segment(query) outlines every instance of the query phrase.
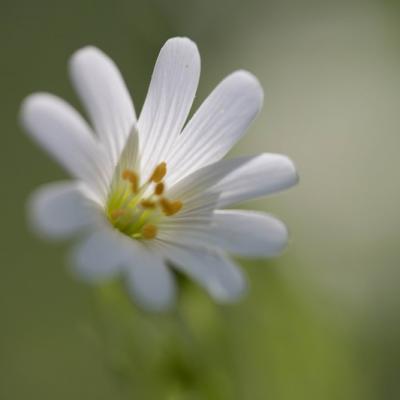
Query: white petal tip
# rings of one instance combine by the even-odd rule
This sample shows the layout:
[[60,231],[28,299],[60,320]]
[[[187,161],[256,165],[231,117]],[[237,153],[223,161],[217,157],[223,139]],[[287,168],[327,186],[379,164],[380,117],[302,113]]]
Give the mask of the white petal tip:
[[105,63],[110,66],[114,69],[115,65],[114,61],[100,49],[91,45],[89,45],[79,49],[73,53],[69,60],[69,69],[73,82],[76,74],[78,74],[83,69],[95,69],[100,64]]
[[277,154],[265,153],[261,155],[269,162],[267,163],[272,163],[276,172],[280,174],[281,178],[282,184],[284,184],[284,189],[288,188],[295,185],[299,182],[299,175],[296,167],[293,161],[287,156],[282,154]]
[[124,279],[127,290],[133,301],[145,310],[155,312],[164,312],[170,310],[175,303],[176,289],[175,279],[171,271],[165,264],[162,258],[158,255],[151,252],[140,243],[135,248],[135,257],[138,257],[130,264],[126,264],[124,271]]
[[246,93],[250,100],[255,101],[258,105],[258,112],[262,107],[264,99],[264,92],[262,87],[257,77],[248,71],[244,70],[237,70],[231,74],[228,78],[236,80],[236,84],[238,85],[238,88],[242,93]]
[[145,311],[156,313],[165,313],[170,311],[175,307],[176,299],[175,292],[169,293],[162,295],[160,293],[147,293],[145,294],[141,293],[140,289],[132,286],[129,280],[125,280],[126,289],[132,301]]
[[71,55],[70,59],[70,63],[72,64],[76,62],[79,62],[87,57],[91,57],[104,56],[104,54],[100,49],[96,47],[91,45],[87,45],[77,50]]
[[56,97],[48,93],[41,92],[37,92],[30,95],[25,98],[22,102],[20,108],[19,119],[23,127],[29,132],[34,125],[37,118],[38,114],[46,110],[49,105],[51,106],[57,102]]
[[289,232],[287,227],[285,223],[276,218],[270,220],[273,225],[270,229],[273,227],[273,235],[272,231],[268,239],[267,245],[265,246],[265,250],[264,254],[256,255],[257,256],[265,258],[274,258],[280,256],[286,249],[288,244],[289,238]]
[[119,268],[115,267],[113,270],[109,265],[102,265],[97,269],[92,265],[92,261],[88,261],[88,255],[83,254],[79,249],[75,248],[70,253],[67,261],[68,261],[69,270],[73,277],[78,280],[84,282],[88,284],[99,285],[104,284],[111,281],[116,279],[119,276],[120,272]]
[[[21,104],[19,117],[22,125],[26,130],[27,132],[35,137],[39,137],[46,133],[47,128],[47,124],[53,121],[59,121],[62,115],[64,121],[67,117],[71,118],[71,114],[76,112],[70,105],[60,98],[50,93],[44,92],[36,92],[26,97]],[[53,131],[52,134],[55,135],[59,133]]]
[[269,258],[278,256],[286,248],[288,241],[288,231],[286,225],[278,219],[268,214],[256,211],[238,210],[219,210],[214,213],[213,235],[217,244],[227,252],[241,257],[250,258]]
[[245,296],[248,291],[248,284],[245,278],[240,273],[240,275],[235,283],[231,282],[229,288],[221,286],[218,282],[214,282],[214,284],[208,288],[209,292],[216,302],[223,304],[234,304],[240,302]]
[[[200,55],[196,43],[190,39],[186,37],[173,37],[175,38],[168,39],[163,46],[160,51],[160,55],[164,54],[168,54],[171,56],[175,57],[189,61],[191,59],[196,60],[195,65],[200,64]],[[188,66],[191,64],[190,62],[186,65]]]
[[35,103],[35,99],[41,97],[41,94],[39,93],[34,93],[29,95],[22,101],[21,106],[20,108],[23,113],[27,111],[31,108],[31,105]]
[[287,166],[288,174],[289,172],[292,177],[292,184],[293,186],[297,184],[298,183],[300,178],[298,172],[297,168],[293,161],[288,157],[286,156],[281,156],[285,158]]
[[189,38],[187,37],[174,37],[172,38],[171,38],[166,41],[164,46],[189,46],[193,47],[197,49],[197,47],[196,43]]
[[25,98],[22,102],[20,108],[18,119],[22,126],[27,130],[29,129],[29,123],[32,107],[34,105],[36,96],[39,96],[36,94],[32,94]]
[[115,278],[120,275],[123,263],[123,249],[124,243],[121,239],[120,235],[108,226],[104,224],[103,228],[95,230],[72,250],[70,257],[71,270],[79,279],[90,283],[101,283]]
[[60,241],[64,239],[63,235],[58,235],[56,230],[50,225],[49,227],[46,221],[47,221],[46,214],[46,207],[45,203],[41,198],[41,194],[39,189],[31,194],[28,198],[26,205],[26,210],[28,222],[30,228],[36,236],[43,240],[50,241]]
[[68,238],[80,231],[91,222],[91,211],[87,206],[84,199],[74,183],[68,182],[61,182],[41,186],[30,195],[27,202],[27,208],[28,220],[33,231],[41,238],[52,241],[61,240]]

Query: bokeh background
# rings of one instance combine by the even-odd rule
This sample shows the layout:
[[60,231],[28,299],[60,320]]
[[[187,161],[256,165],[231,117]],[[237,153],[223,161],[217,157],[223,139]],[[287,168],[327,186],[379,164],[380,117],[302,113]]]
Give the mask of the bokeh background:
[[[400,299],[399,295],[400,183],[400,2],[393,0],[266,0],[262,1],[106,0],[0,0],[0,105],[1,153],[0,398],[5,400],[40,399],[164,399],[218,399],[287,400],[314,399],[389,400],[400,399]],[[244,205],[278,214],[291,228],[291,244],[283,257],[272,261],[243,262],[252,288],[242,303],[227,307],[214,306],[206,295],[186,282],[181,307],[192,333],[183,338],[168,316],[148,316],[135,309],[113,286],[95,290],[74,280],[65,265],[66,245],[50,245],[35,238],[26,226],[25,199],[38,184],[66,177],[64,172],[26,137],[16,122],[20,101],[28,94],[39,89],[56,93],[79,107],[65,72],[69,55],[82,45],[95,44],[111,55],[121,69],[139,111],[144,98],[157,52],[167,37],[188,36],[197,42],[202,56],[202,74],[197,105],[224,76],[235,69],[244,68],[256,73],[266,92],[264,109],[248,134],[235,149],[234,154],[252,154],[262,151],[287,153],[297,164],[302,179],[296,188],[272,198]]]

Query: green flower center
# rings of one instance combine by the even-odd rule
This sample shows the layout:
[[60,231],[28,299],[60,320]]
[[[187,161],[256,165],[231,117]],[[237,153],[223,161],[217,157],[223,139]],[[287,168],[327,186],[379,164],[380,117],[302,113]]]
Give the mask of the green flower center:
[[183,205],[181,201],[177,200],[172,201],[163,196],[165,189],[165,185],[163,180],[167,172],[167,166],[165,162],[161,162],[154,170],[148,181],[140,185],[140,176],[132,170],[126,168],[113,179],[112,189],[109,196],[106,209],[107,216],[112,225],[121,232],[134,239],[143,239],[147,240],[154,239],[158,233],[157,223],[165,216],[170,216],[174,215],[180,211]]

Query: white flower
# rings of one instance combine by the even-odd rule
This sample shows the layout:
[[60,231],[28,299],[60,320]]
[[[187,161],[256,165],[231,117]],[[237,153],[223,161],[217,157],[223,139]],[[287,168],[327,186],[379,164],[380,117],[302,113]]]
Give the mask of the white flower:
[[233,301],[243,293],[246,287],[245,280],[240,270],[226,254],[254,257],[274,256],[281,252],[287,241],[287,230],[280,221],[265,213],[222,209],[230,205],[286,189],[298,181],[294,164],[285,155],[265,154],[220,161],[244,133],[262,106],[263,92],[257,79],[246,71],[234,72],[222,81],[185,125],[197,88],[200,72],[200,58],[196,45],[187,38],[172,38],[164,45],[157,60],[144,106],[138,119],[125,83],[113,61],[95,47],[86,47],[73,54],[70,63],[71,78],[90,119],[92,127],[67,103],[52,94],[37,93],[28,97],[22,105],[21,118],[26,131],[59,162],[73,177],[72,181],[46,185],[35,192],[30,202],[30,210],[35,226],[40,233],[52,238],[64,238],[80,234],[84,240],[74,251],[74,270],[85,280],[98,282],[119,275],[124,277],[128,289],[142,306],[156,310],[165,309],[173,303],[176,291],[171,266],[183,272],[203,286],[218,301]]

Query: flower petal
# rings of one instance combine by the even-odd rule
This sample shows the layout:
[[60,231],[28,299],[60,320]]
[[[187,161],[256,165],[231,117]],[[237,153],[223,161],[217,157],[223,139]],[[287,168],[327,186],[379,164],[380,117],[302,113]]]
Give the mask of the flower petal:
[[237,168],[218,182],[212,190],[216,190],[220,192],[218,207],[221,208],[236,203],[242,202],[247,200],[272,194],[288,188],[294,185],[298,182],[298,176],[293,162],[287,157],[283,155],[265,153],[251,158],[248,162]]
[[182,179],[169,189],[167,195],[172,198],[178,198],[182,200],[186,206],[183,210],[187,210],[187,206],[193,203],[197,205],[196,201],[198,200],[202,201],[209,198],[211,193],[218,193],[218,198],[219,194],[218,190],[213,190],[220,181],[229,176],[235,171],[244,167],[254,159],[254,157],[241,157],[239,158],[227,159],[217,162],[193,172]]
[[210,218],[186,218],[173,221],[161,222],[158,226],[159,230],[157,235],[156,242],[160,241],[166,243],[183,245],[191,247],[191,246],[198,247],[203,244],[208,247],[212,247],[214,244],[212,233],[212,212]]
[[247,286],[246,281],[240,269],[228,258],[220,252],[204,249],[184,247],[184,246],[165,244],[159,244],[160,250],[164,252],[164,256],[170,260],[176,268],[183,272],[196,281],[206,289],[215,300],[222,302],[232,302],[237,300],[245,293]]
[[183,204],[182,210],[178,213],[172,216],[168,217],[167,221],[162,221],[163,228],[167,234],[169,230],[165,225],[178,224],[185,224],[192,223],[193,219],[201,219],[203,224],[210,224],[213,217],[214,210],[216,209],[221,195],[220,190],[216,188],[219,182],[231,174],[236,170],[242,168],[253,161],[255,157],[240,157],[242,158],[226,159],[202,168],[194,172],[182,179],[167,192],[168,197],[174,199],[179,199]]
[[75,182],[59,182],[45,185],[36,190],[31,196],[28,203],[28,210],[31,222],[34,228],[40,235],[50,239],[63,239],[71,236],[94,223],[99,214],[99,206],[89,199],[87,195],[82,188]]
[[263,91],[257,79],[247,71],[236,71],[223,80],[203,103],[183,131],[174,147],[175,152],[171,157],[171,170],[176,171],[175,175],[170,177],[171,181],[175,181],[199,168],[220,160],[243,135],[261,108],[263,100]]
[[74,252],[72,266],[73,270],[81,279],[92,282],[101,282],[121,274],[125,278],[127,287],[130,293],[144,308],[155,311],[160,311],[169,308],[175,299],[175,283],[171,273],[168,269],[159,255],[151,253],[143,244],[129,238],[106,224],[93,231],[89,236]]
[[136,127],[134,127],[126,141],[125,145],[121,153],[120,157],[116,166],[114,170],[112,183],[115,182],[115,179],[119,180],[123,177],[121,175],[123,171],[127,169],[131,170],[136,171],[138,167],[138,133]]
[[285,225],[279,220],[271,216],[264,213],[240,210],[220,210],[215,212],[212,230],[212,239],[216,246],[220,246],[225,250],[234,254],[247,257],[272,257],[281,253],[287,244],[288,238],[288,232]]
[[74,249],[72,254],[71,267],[74,273],[82,280],[90,282],[101,282],[112,278],[118,275],[121,271],[124,264],[127,261],[126,246],[124,238],[119,232],[104,224],[103,226],[98,226],[96,230],[90,233],[88,237]]
[[171,272],[159,255],[152,253],[140,243],[135,243],[135,253],[130,262],[124,270],[126,282],[128,289],[131,294],[143,308],[154,311],[164,311],[171,307],[175,300],[176,291],[174,278]]
[[156,63],[148,92],[138,123],[140,152],[142,156],[143,179],[147,179],[156,165],[163,161],[167,161],[167,155],[173,143],[180,133],[189,113],[197,88],[200,72],[200,58],[197,47],[192,41],[186,38],[174,38],[167,41],[161,50]]
[[83,180],[102,197],[106,196],[107,185],[111,172],[111,167],[105,158],[103,150],[95,140],[89,127],[77,112],[68,104],[58,97],[44,93],[38,93],[30,96],[24,100],[21,109],[21,120],[27,132],[65,168],[74,176]]
[[212,221],[214,211],[217,207],[220,195],[219,191],[214,189],[217,183],[236,169],[241,167],[251,161],[253,157],[244,157],[240,158],[230,159],[223,160],[202,168],[183,178],[166,193],[167,197],[173,199],[179,199],[183,205],[181,210],[176,214],[161,221],[161,226],[160,235],[164,233],[169,236],[170,228],[173,225],[180,227],[183,223],[186,231],[191,230],[190,224],[199,223],[203,225],[209,225]]
[[88,113],[97,133],[108,151],[112,164],[115,165],[131,130],[136,123],[136,117],[132,101],[123,79],[116,65],[110,58],[97,48],[90,46],[81,49],[74,53],[70,60],[70,72],[72,81]]
[[183,203],[183,209],[169,220],[186,217],[201,208],[209,210],[221,207],[232,203],[270,194],[291,186],[297,182],[297,175],[294,165],[286,156],[265,153],[257,156],[244,157],[222,160],[197,170],[179,181],[167,193],[168,197],[180,199]]

